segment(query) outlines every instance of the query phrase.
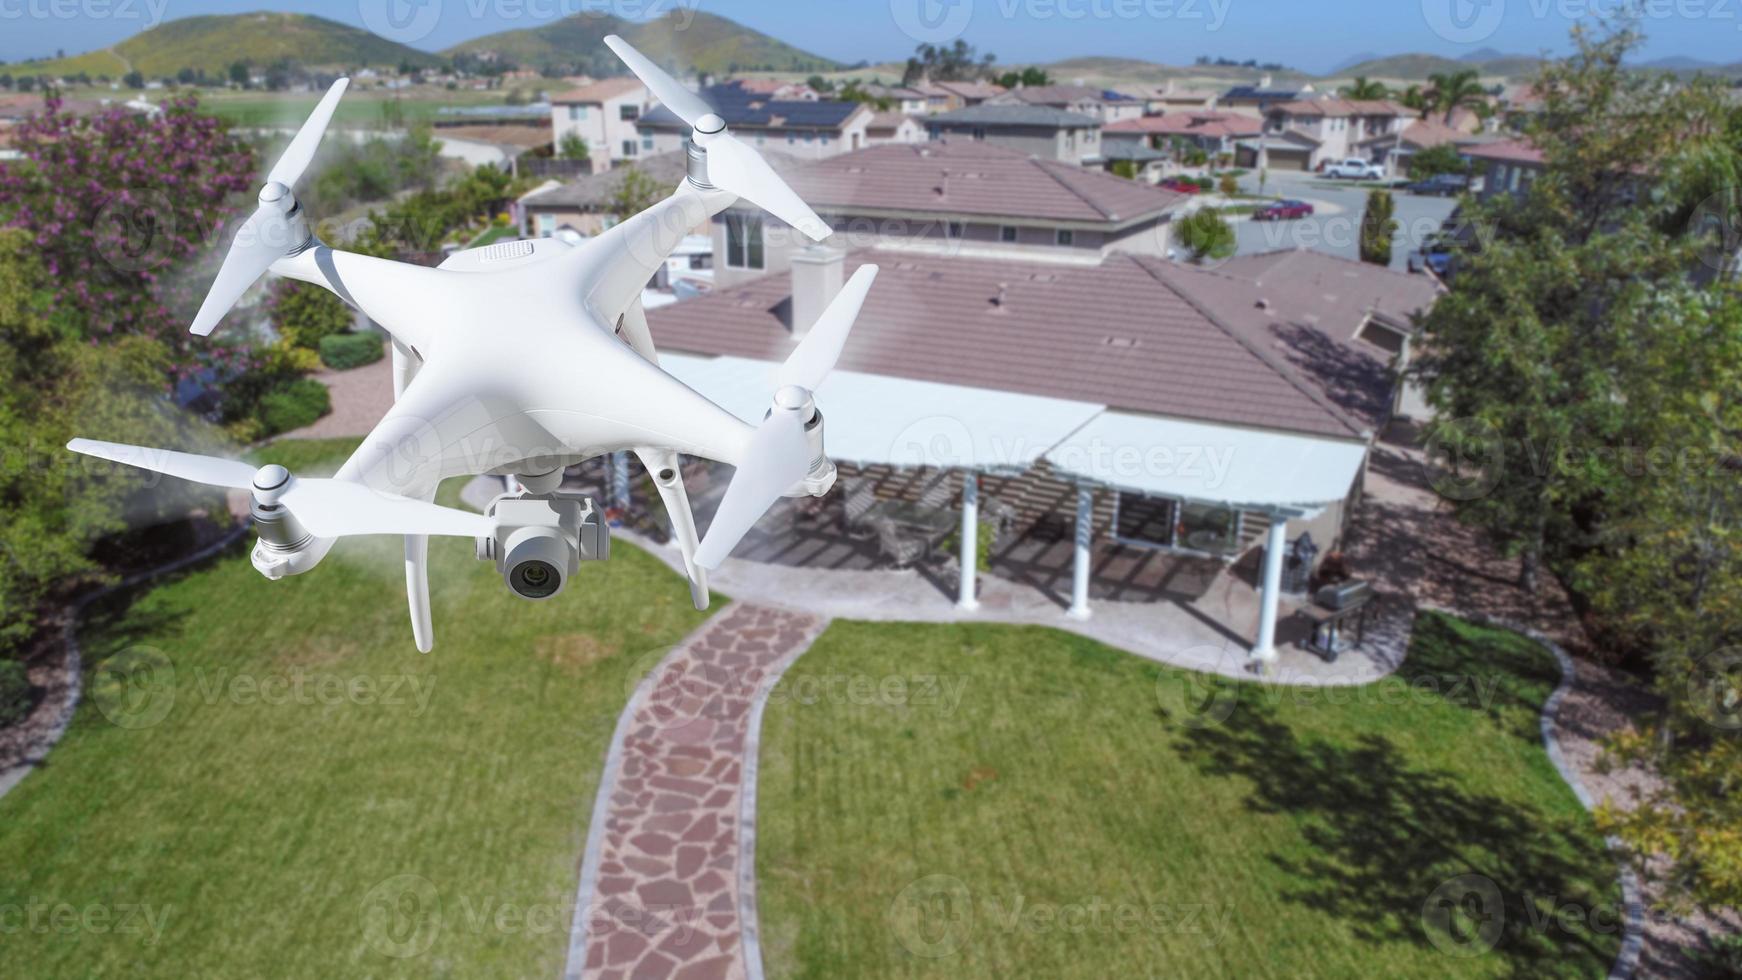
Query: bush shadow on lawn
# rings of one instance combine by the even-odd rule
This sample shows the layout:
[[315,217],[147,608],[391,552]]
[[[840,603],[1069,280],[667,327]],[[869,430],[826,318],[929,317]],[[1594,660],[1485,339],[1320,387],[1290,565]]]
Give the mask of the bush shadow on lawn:
[[[1413,763],[1390,737],[1366,732],[1346,745],[1296,731],[1256,685],[1240,685],[1232,712],[1223,723],[1175,731],[1174,751],[1206,776],[1243,778],[1252,786],[1244,805],[1255,813],[1284,814],[1298,820],[1312,857],[1272,855],[1270,861],[1299,884],[1284,898],[1348,921],[1352,934],[1373,944],[1404,941],[1457,956],[1482,954],[1491,947],[1514,976],[1604,976],[1615,954],[1621,914],[1618,888],[1593,895],[1586,884],[1591,870],[1611,860],[1579,811],[1580,821],[1467,787],[1468,781],[1452,771]],[[1483,641],[1492,659],[1476,666],[1455,656],[1470,625],[1435,616],[1423,616],[1411,655],[1395,679],[1449,693],[1441,700],[1487,714],[1500,728],[1532,741],[1539,737],[1534,720],[1556,677],[1553,661],[1522,636],[1519,645]],[[1434,908],[1455,913],[1447,932],[1427,922]],[[1577,916],[1565,922],[1558,913],[1570,908]],[[1455,695],[1461,681],[1472,696]]]

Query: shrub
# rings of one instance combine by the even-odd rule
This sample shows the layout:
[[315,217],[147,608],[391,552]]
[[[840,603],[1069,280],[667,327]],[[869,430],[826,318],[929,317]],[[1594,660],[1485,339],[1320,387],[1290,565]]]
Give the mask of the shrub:
[[326,336],[321,339],[319,347],[320,360],[328,367],[337,370],[346,370],[372,363],[381,359],[384,354],[384,344],[381,336],[373,333],[346,333]]
[[330,410],[330,396],[326,387],[314,379],[302,378],[290,382],[272,391],[261,400],[259,416],[265,435],[273,435],[310,425]]
[[0,729],[12,725],[22,720],[29,712],[32,699],[32,690],[24,664],[14,660],[0,660]]
[[1237,244],[1233,228],[1213,208],[1202,208],[1179,220],[1177,234],[1180,242],[1190,253],[1193,261],[1201,262],[1207,259],[1222,259],[1234,254]]
[[1360,228],[1359,252],[1362,262],[1384,266],[1390,264],[1394,236],[1399,224],[1394,217],[1394,202],[1390,192],[1383,190],[1374,190],[1370,192]]
[[354,313],[339,297],[322,287],[287,279],[275,285],[272,303],[272,322],[282,339],[292,347],[316,349],[324,337],[347,331],[354,322]]
[[1231,173],[1223,173],[1218,180],[1218,190],[1224,196],[1231,197],[1238,193],[1238,181],[1236,176]]

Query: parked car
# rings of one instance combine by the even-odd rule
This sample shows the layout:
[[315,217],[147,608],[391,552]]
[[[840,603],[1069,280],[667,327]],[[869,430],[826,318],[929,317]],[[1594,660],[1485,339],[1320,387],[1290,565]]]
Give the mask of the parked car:
[[1314,214],[1314,206],[1308,202],[1292,199],[1285,199],[1260,207],[1252,213],[1252,220],[1267,221],[1298,219]]
[[1169,178],[1159,182],[1159,187],[1178,193],[1190,195],[1199,193],[1203,190],[1198,184],[1178,178]]
[[1409,253],[1407,257],[1407,269],[1413,273],[1420,273],[1431,270],[1434,274],[1442,278],[1449,277],[1457,249],[1451,241],[1443,238],[1430,238],[1420,248]]
[[1325,170],[1325,176],[1334,179],[1379,180],[1385,177],[1383,168],[1377,164],[1361,158],[1348,158],[1331,164]]
[[1455,196],[1463,193],[1469,189],[1470,181],[1468,175],[1443,173],[1405,185],[1404,189],[1410,193],[1433,196]]

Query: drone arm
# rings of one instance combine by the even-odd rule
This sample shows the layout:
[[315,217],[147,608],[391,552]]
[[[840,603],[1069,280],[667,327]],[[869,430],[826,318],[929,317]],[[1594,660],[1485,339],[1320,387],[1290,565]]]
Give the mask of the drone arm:
[[738,199],[730,193],[714,189],[702,189],[686,178],[671,196],[583,244],[568,261],[573,263],[581,280],[582,294],[605,323],[615,323],[689,233]]
[[388,331],[397,344],[426,353],[435,340],[429,325],[438,318],[434,314],[444,308],[448,275],[432,268],[338,250],[319,243],[295,255],[285,257],[272,265],[270,270],[286,277],[325,287]]

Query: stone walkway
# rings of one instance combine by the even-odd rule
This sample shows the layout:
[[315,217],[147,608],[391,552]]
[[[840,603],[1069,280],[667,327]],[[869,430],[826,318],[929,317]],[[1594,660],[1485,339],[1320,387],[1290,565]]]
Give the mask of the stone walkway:
[[602,980],[738,980],[762,975],[755,934],[754,853],[755,801],[754,770],[762,697],[827,624],[825,618],[737,603],[714,618],[663,659],[638,686],[618,724],[600,787],[582,870],[566,976]]

